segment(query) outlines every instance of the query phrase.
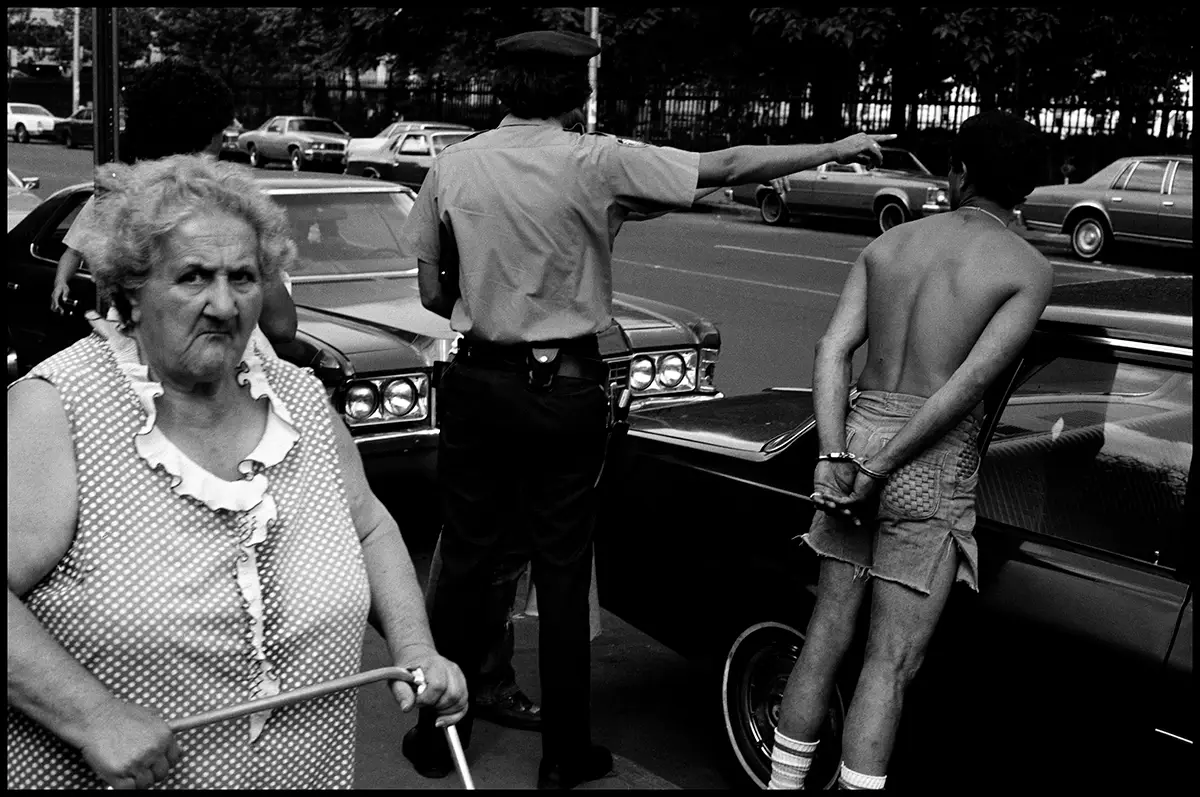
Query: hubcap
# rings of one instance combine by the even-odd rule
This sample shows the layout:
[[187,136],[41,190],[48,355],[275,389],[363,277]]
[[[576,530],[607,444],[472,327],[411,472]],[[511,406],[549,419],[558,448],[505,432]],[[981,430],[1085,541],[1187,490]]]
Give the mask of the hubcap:
[[762,214],[767,221],[772,222],[779,220],[782,212],[782,203],[777,195],[771,194],[764,198],[762,206]]
[[1076,247],[1082,254],[1091,255],[1096,253],[1103,241],[1103,232],[1098,223],[1092,220],[1087,220],[1079,224],[1076,229],[1075,238]]
[[880,224],[881,230],[885,232],[902,223],[904,219],[903,213],[899,207],[895,205],[889,204],[882,209],[880,216]]
[[301,163],[300,158],[298,153],[293,153],[291,162],[293,171],[299,171]]

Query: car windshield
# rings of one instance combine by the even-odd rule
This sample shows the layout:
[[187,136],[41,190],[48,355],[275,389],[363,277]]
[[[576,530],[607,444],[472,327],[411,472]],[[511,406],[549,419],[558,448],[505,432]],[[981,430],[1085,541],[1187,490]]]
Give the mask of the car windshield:
[[273,194],[273,199],[286,209],[297,246],[297,261],[291,273],[298,276],[314,276],[415,272],[416,259],[401,241],[401,232],[414,203],[409,195],[401,192],[376,191],[364,193]]
[[433,154],[438,154],[446,147],[461,141],[471,135],[471,133],[458,133],[454,134],[433,135]]
[[289,130],[297,132],[302,132],[325,133],[344,136],[345,132],[341,127],[331,120],[323,119],[294,119],[289,126]]
[[881,152],[883,157],[881,168],[891,170],[912,172],[922,174],[929,174],[929,172],[917,158],[909,152],[901,150],[890,150],[886,149]]

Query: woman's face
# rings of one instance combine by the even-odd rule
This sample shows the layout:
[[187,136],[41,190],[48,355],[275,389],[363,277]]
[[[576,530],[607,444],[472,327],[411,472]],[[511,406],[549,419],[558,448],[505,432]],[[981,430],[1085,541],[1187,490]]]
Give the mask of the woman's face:
[[135,333],[157,378],[187,383],[216,381],[234,374],[254,328],[258,322],[262,306],[262,291],[255,232],[245,220],[224,213],[199,211],[179,224],[163,241],[160,261],[152,268],[148,281],[130,297]]

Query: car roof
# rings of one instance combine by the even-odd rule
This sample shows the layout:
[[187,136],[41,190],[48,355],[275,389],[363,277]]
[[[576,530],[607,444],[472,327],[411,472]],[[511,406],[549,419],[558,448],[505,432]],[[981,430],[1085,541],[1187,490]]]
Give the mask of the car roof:
[[[256,184],[266,191],[297,192],[318,189],[332,189],[358,193],[403,193],[415,196],[415,192],[405,186],[381,180],[349,175],[309,173],[299,173],[288,171],[280,171],[267,174],[251,172]],[[55,192],[51,198],[66,193],[95,188],[93,182],[85,182],[68,186]]]
[[1135,278],[1067,284],[1056,286],[1038,327],[1046,331],[1101,337],[1125,341],[1158,344],[1186,349],[1190,355],[1193,345],[1192,296],[1193,278],[1189,275]]

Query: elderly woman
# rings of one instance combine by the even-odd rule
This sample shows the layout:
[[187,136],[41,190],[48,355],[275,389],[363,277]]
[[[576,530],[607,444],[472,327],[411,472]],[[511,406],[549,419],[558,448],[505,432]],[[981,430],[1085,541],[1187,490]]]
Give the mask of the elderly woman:
[[89,252],[99,290],[113,303],[109,321],[93,318],[94,334],[45,361],[9,389],[8,788],[56,787],[289,788],[350,787],[353,782],[356,698],[350,691],[173,736],[165,721],[355,673],[360,666],[365,622],[370,610],[398,666],[423,668],[429,684],[420,696],[398,681],[391,688],[402,709],[434,706],[442,724],[457,722],[466,711],[466,686],[459,668],[435,652],[411,561],[396,524],[369,489],[354,443],[313,374],[261,353],[249,342],[262,306],[262,288],[295,258],[284,212],[257,189],[242,168],[190,155],[128,166],[109,165],[97,171],[98,215],[109,234],[99,251]]

